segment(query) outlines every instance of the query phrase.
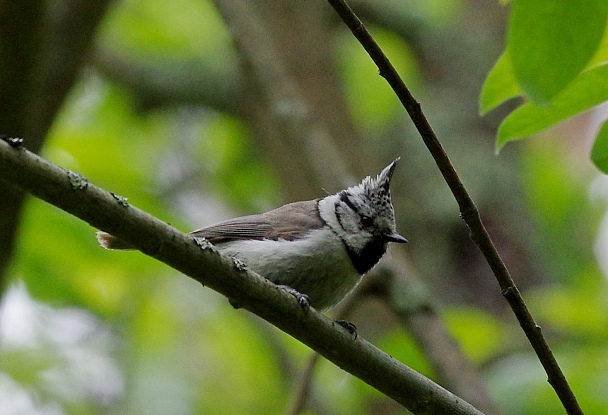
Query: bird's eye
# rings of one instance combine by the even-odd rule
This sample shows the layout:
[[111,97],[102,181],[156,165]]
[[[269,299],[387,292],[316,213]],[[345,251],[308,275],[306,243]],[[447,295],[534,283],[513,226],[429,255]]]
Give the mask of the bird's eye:
[[363,226],[367,227],[371,227],[373,224],[373,218],[370,217],[365,215],[361,215],[361,222]]

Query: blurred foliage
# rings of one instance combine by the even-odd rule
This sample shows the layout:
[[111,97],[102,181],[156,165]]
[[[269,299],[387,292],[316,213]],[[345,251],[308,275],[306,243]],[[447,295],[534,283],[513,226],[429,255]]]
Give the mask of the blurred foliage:
[[204,58],[211,57],[217,63],[229,58],[234,58],[231,54],[231,38],[222,19],[211,2],[199,2],[192,0],[179,0],[168,3],[151,0],[124,0],[108,14],[98,38],[101,45],[112,45],[113,48],[148,54],[156,54],[166,58],[166,54]]
[[[391,123],[402,110],[401,104],[384,79],[376,75],[378,70],[375,64],[351,33],[342,32],[338,40],[337,57],[337,63],[342,75],[352,118],[357,128],[364,132],[366,136],[373,137],[377,136],[385,130],[387,124]],[[405,82],[415,91],[419,82],[417,78],[419,71],[414,57],[408,46],[401,38],[390,32],[378,28],[370,27],[377,42],[381,45],[386,55],[391,57],[391,62]],[[365,105],[360,104],[365,101]]]
[[[10,271],[11,282],[0,309],[0,395],[0,412],[12,414],[281,414],[287,408],[297,377],[310,353],[305,347],[243,311],[235,311],[222,297],[137,252],[106,252],[98,247],[91,227],[40,201],[30,199],[24,214],[17,255]],[[142,113],[135,106],[129,92],[87,68],[55,123],[42,155],[61,166],[79,172],[98,185],[129,198],[129,202],[186,231],[239,213],[261,211],[277,205],[282,199],[272,169],[258,162],[249,131],[238,118],[206,108],[168,108]],[[600,220],[605,215],[608,198],[590,194],[589,185],[596,175],[577,155],[580,145],[560,137],[554,130],[549,137],[525,143],[511,180],[523,182],[527,212],[532,218],[535,260],[549,282],[524,292],[588,415],[608,413],[608,300],[605,277],[597,263],[605,260],[606,244],[594,246]],[[191,0],[171,2],[128,0],[117,3],[108,15],[98,36],[98,44],[138,56],[187,57],[209,60],[221,67],[234,64],[234,51],[226,28],[210,2]],[[514,319],[468,305],[445,305],[444,320],[469,358],[479,367],[506,414],[561,414],[560,405]],[[335,36],[336,59],[354,121],[365,136],[390,136],[400,112],[397,101],[350,35],[340,32]],[[527,134],[543,128],[605,99],[605,67],[597,64],[560,82],[563,92],[541,90],[540,97],[552,101],[550,107],[528,102],[503,122],[503,132],[521,110],[530,124]],[[385,400],[379,393],[324,361],[315,375],[310,413],[365,414]],[[535,74],[511,68],[522,61],[504,54],[490,74],[482,96],[484,112],[525,90],[516,78],[534,79]],[[385,29],[374,28],[374,34],[408,83],[423,91],[422,66],[408,41]],[[401,328],[393,327],[372,340],[383,350],[427,376],[434,376],[423,352]],[[415,2],[411,12],[434,28],[453,23],[453,14],[463,6],[460,1]],[[589,96],[578,102],[574,98],[593,86],[602,100]],[[588,74],[594,81],[568,95]],[[583,37],[588,35],[583,24],[577,29]]]

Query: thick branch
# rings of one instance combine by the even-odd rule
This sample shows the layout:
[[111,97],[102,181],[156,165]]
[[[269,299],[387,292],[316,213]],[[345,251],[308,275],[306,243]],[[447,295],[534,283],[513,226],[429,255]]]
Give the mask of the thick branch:
[[380,74],[389,83],[410,116],[454,196],[459,206],[461,216],[469,227],[471,238],[482,252],[500,285],[502,294],[506,298],[536,353],[548,376],[549,381],[569,414],[579,414],[583,413],[564,375],[538,326],[530,313],[505,264],[501,258],[481,219],[477,208],[452,165],[450,160],[421,109],[420,105],[413,96],[388,59],[360,20],[343,0],[328,0],[377,65]]
[[144,253],[161,261],[229,298],[232,302],[256,314],[304,343],[343,369],[356,376],[398,402],[414,413],[435,414],[481,414],[467,403],[360,338],[353,340],[350,334],[325,316],[312,310],[304,311],[293,298],[267,280],[238,266],[204,242],[194,243],[193,239],[163,222],[136,208],[132,207],[123,199],[87,182],[84,177],[56,166],[23,148],[12,148],[7,142],[0,140],[0,179],[24,190],[80,218],[95,227],[111,233],[138,248]]

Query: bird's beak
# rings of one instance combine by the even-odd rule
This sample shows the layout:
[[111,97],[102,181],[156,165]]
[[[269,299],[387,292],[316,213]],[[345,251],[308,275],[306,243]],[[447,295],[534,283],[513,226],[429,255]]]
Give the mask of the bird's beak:
[[409,242],[408,241],[407,239],[395,232],[392,233],[384,235],[384,239],[388,242],[405,243]]

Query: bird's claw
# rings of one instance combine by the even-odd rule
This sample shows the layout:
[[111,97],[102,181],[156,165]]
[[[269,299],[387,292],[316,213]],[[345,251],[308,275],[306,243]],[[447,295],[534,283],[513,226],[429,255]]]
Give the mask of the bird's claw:
[[336,320],[335,322],[349,332],[349,333],[353,338],[353,340],[356,340],[358,336],[356,326],[352,323],[345,320]]
[[295,297],[298,302],[298,303],[303,310],[307,311],[310,307],[310,300],[308,295],[300,293],[300,292],[289,286],[285,285],[277,285],[277,287],[285,291]]

